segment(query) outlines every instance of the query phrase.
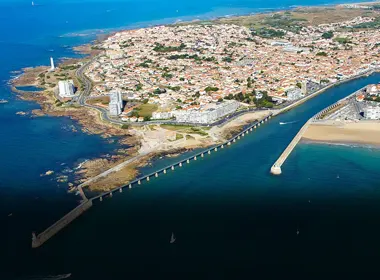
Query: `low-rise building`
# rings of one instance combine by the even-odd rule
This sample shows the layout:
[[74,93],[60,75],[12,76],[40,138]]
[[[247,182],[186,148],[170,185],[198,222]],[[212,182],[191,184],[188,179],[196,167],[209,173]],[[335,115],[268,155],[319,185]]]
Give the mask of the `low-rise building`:
[[292,88],[287,90],[287,100],[290,101],[294,101],[299,99],[303,97],[304,95],[301,90],[300,88],[296,87]]
[[380,119],[380,106],[368,106],[364,108],[364,117],[367,119],[376,120]]

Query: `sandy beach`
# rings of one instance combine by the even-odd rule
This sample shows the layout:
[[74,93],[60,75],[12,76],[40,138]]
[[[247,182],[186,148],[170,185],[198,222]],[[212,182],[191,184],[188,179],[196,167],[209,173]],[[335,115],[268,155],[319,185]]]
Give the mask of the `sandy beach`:
[[352,122],[348,122],[328,121],[321,123],[317,123],[310,125],[303,137],[303,139],[311,141],[323,142],[340,143],[350,143],[367,144],[380,145],[380,121],[374,120],[365,120],[367,121]]

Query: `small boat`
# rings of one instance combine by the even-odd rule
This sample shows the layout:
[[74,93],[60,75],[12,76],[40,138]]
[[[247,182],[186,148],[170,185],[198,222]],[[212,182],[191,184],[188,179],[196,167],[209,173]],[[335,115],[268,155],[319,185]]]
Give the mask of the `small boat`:
[[0,99],[0,104],[4,104],[9,102],[8,101],[4,99]]
[[297,235],[298,236],[300,232],[298,228],[297,229],[296,233]]
[[338,180],[340,178],[338,173],[337,178]]
[[171,244],[175,242],[176,239],[173,232],[172,233],[170,241]]

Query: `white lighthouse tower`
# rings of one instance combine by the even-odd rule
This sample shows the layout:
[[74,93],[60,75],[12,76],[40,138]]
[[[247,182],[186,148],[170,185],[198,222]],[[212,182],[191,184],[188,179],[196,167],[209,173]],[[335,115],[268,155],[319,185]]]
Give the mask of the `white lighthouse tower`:
[[50,62],[51,66],[50,71],[54,71],[55,69],[54,60],[51,56],[50,58]]

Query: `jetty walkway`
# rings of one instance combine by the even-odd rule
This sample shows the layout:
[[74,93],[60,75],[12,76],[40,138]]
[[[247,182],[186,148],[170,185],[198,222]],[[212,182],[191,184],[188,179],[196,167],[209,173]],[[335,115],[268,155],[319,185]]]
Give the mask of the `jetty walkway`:
[[327,114],[332,110],[336,108],[346,102],[346,101],[354,96],[363,90],[365,88],[362,88],[342,99],[334,103],[316,114],[311,118],[307,121],[297,134],[286,148],[277,160],[272,166],[270,172],[274,175],[280,175],[282,172],[281,168],[284,163],[288,157],[302,138],[311,123],[317,121],[322,117]]
[[180,168],[189,163],[212,153],[225,148],[231,145],[246,135],[253,131],[273,117],[273,112],[263,119],[256,121],[245,127],[242,131],[223,143],[204,150],[196,154],[170,165],[138,178],[132,181],[128,184],[104,193],[92,198],[87,199],[84,194],[81,194],[83,199],[80,205],[79,205],[55,223],[41,233],[37,235],[33,232],[32,237],[32,247],[35,248],[39,247],[64,228],[87,210],[93,206],[93,202],[97,201],[100,202],[107,197],[111,197],[116,193],[122,193],[124,189],[129,189],[140,185],[144,182],[148,182],[153,179],[167,173],[169,171],[173,171],[177,168]]

